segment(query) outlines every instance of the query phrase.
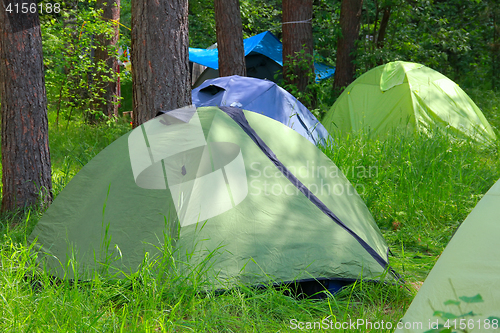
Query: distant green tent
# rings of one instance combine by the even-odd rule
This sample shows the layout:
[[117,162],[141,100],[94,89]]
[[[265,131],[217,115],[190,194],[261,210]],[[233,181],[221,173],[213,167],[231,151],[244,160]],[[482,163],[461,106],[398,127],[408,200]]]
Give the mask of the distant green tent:
[[295,131],[268,117],[231,107],[189,107],[164,113],[128,133],[103,150],[80,171],[58,196],[34,229],[29,240],[36,243],[42,263],[56,277],[72,279],[90,279],[94,271],[106,271],[122,275],[138,270],[148,252],[149,259],[161,257],[165,239],[173,239],[180,255],[192,254],[188,262],[194,266],[209,259],[207,278],[216,287],[226,287],[234,283],[260,284],[269,282],[302,281],[313,279],[329,281],[353,281],[359,278],[376,279],[388,266],[388,248],[372,216],[354,188],[335,165],[314,145]]
[[374,68],[361,76],[348,86],[325,116],[322,123],[330,133],[336,130],[347,132],[364,130],[375,136],[385,135],[395,128],[403,128],[412,131],[416,129],[423,131],[439,131],[460,138],[473,138],[480,142],[488,142],[496,139],[495,134],[479,108],[457,84],[438,72],[420,64],[397,61]]
[[497,182],[480,201],[459,228],[429,274],[399,325],[397,332],[426,332],[440,325],[448,325],[452,332],[456,332],[465,323],[467,332],[498,332],[500,328],[500,247],[498,241],[500,233],[500,181]]

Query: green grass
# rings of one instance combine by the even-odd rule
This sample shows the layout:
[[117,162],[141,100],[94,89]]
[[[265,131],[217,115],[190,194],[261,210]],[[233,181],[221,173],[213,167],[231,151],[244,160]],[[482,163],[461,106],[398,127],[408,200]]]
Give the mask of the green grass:
[[[221,295],[196,292],[200,282],[197,272],[183,277],[167,262],[152,262],[133,275],[118,282],[110,282],[98,276],[88,282],[54,281],[43,272],[36,269],[35,252],[22,241],[14,240],[11,233],[6,232],[0,248],[0,300],[3,304],[0,308],[0,331],[5,332],[165,332],[258,332],[287,331],[294,318],[296,323],[329,320],[347,321],[352,318],[390,321],[401,315],[409,300],[408,293],[399,286],[368,283],[359,283],[335,297],[322,301],[300,300],[287,296],[287,290],[277,290],[271,287],[256,290],[245,287],[231,290]],[[28,217],[23,225],[30,224]]]
[[69,180],[87,163],[102,150],[122,135],[131,129],[130,124],[123,119],[119,119],[117,123],[89,125],[78,119],[67,121],[68,120],[60,121],[59,126],[55,126],[55,113],[49,113],[49,142],[52,166],[52,174],[53,186],[55,194],[59,193]]
[[456,230],[488,189],[500,178],[500,165],[498,147],[482,148],[471,142],[453,141],[446,137],[438,134],[432,137],[421,134],[409,137],[398,133],[394,133],[381,140],[369,140],[365,134],[355,134],[335,138],[338,146],[334,151],[325,151],[354,185],[372,213],[395,255],[391,262],[400,273],[409,274],[409,280],[423,280],[434,263],[436,256],[440,254]]
[[[301,300],[290,297],[288,291],[271,288],[253,289],[243,286],[220,295],[199,293],[200,277],[196,272],[184,277],[170,262],[152,261],[132,276],[115,283],[98,276],[88,282],[56,281],[35,267],[36,252],[26,243],[26,238],[41,215],[42,211],[26,210],[3,218],[0,222],[0,332],[293,332],[293,324],[331,320],[341,322],[358,319],[391,322],[394,326],[404,314],[414,295],[414,290],[395,285],[360,282],[325,300]],[[441,136],[429,137],[420,134],[410,138],[396,133],[382,140],[371,140],[362,134],[337,137],[334,151],[324,151],[346,174],[368,206],[391,248],[390,264],[410,283],[422,282],[457,228],[488,189],[500,176],[499,147],[482,148],[467,142],[455,142]],[[55,191],[59,192],[78,170],[100,151],[130,128],[125,122],[111,125],[89,126],[79,121],[71,122],[62,121],[58,128],[50,127],[50,143]],[[495,128],[500,128],[498,94],[477,92],[485,100],[481,106]],[[379,332],[385,330],[348,329],[331,331],[360,332]],[[50,124],[55,124],[51,113]]]

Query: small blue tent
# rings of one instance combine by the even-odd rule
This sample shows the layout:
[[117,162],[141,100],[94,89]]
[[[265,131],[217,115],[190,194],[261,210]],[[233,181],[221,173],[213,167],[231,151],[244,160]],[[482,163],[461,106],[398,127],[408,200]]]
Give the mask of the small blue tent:
[[232,106],[259,113],[276,120],[288,126],[306,138],[314,144],[321,143],[325,145],[331,142],[331,138],[324,127],[304,105],[289,93],[271,81],[239,76],[230,76],[207,80],[192,91],[192,103],[198,107],[213,106]]
[[[247,76],[274,81],[274,75],[281,70],[283,65],[282,48],[282,44],[272,33],[267,31],[244,40],[244,48],[247,71]],[[195,78],[193,86],[197,87],[205,80],[218,77],[218,49],[209,49],[189,48],[189,60],[194,63],[207,67],[207,69],[197,78]],[[335,73],[335,68],[318,63],[314,63],[315,71],[317,81],[331,77]]]

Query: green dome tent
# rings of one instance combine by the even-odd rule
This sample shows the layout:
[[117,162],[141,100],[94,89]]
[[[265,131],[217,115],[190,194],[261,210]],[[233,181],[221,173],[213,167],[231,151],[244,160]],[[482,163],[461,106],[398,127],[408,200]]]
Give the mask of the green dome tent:
[[385,135],[393,129],[399,127],[412,130],[439,131],[460,138],[473,138],[480,142],[488,142],[497,139],[491,127],[480,110],[468,96],[457,84],[438,72],[420,64],[397,61],[374,68],[361,76],[348,86],[325,116],[322,122],[326,129],[331,133],[337,129],[343,132],[356,131],[369,131],[370,135]]
[[500,181],[497,181],[476,206],[459,228],[441,255],[420,289],[399,325],[397,332],[423,332],[439,328],[449,328],[454,332],[465,326],[468,332],[498,332],[500,327],[500,247],[497,242],[500,234],[500,216],[498,208],[500,204]]
[[223,288],[237,283],[260,284],[272,281],[283,282],[312,279],[338,281],[352,281],[359,278],[376,279],[388,268],[388,248],[372,216],[354,188],[335,165],[315,146],[295,131],[276,121],[256,113],[230,107],[215,107],[197,108],[193,106],[164,113],[128,133],[103,150],[78,173],[58,196],[36,226],[29,239],[39,251],[42,263],[55,277],[88,280],[95,271],[117,272],[121,275],[136,271],[148,253],[148,258],[159,258],[166,239],[173,239],[179,254],[190,253],[190,265],[196,266],[209,260],[207,278],[214,287]]

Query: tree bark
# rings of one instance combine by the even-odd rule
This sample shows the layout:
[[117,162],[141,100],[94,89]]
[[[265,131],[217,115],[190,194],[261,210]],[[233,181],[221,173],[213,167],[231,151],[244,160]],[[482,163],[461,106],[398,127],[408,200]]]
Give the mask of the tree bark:
[[385,36],[391,12],[391,6],[387,6],[389,7],[384,8],[384,11],[378,34],[377,41],[377,48],[383,48]]
[[341,7],[340,22],[342,34],[338,41],[337,50],[337,55],[336,68],[333,87],[335,91],[339,91],[348,85],[354,80],[355,70],[355,55],[356,47],[355,43],[359,36],[360,23],[362,4],[363,0],[342,0]]
[[312,24],[312,18],[313,0],[285,0],[282,2],[283,18],[282,26],[283,38],[283,76],[285,84],[292,84],[296,86],[300,92],[306,92],[308,85],[314,81],[313,43]]
[[[5,9],[11,1],[0,1],[0,78],[1,124],[2,178],[3,188],[1,209],[3,212],[37,204],[42,200],[42,204],[50,202],[52,197],[51,166],[48,139],[47,103],[44,76],[42,45],[39,18],[36,12],[32,14],[8,13]],[[36,4],[36,0],[26,0],[28,7],[32,4]]]
[[500,28],[497,21],[498,9],[494,7],[492,11],[493,35],[493,41],[491,45],[491,49],[492,79],[492,90],[496,91],[499,87],[498,86],[499,79],[498,76],[500,72],[500,63],[499,59],[500,47],[500,43],[498,39]]
[[146,0],[142,1],[132,1],[132,33],[131,54],[133,89],[133,123],[135,127],[153,118],[160,111],[171,110],[191,104],[191,89],[189,75],[189,64],[188,13],[188,0]]
[[239,0],[214,0],[218,54],[219,72],[219,77],[235,75],[246,76],[246,70],[245,57],[243,43],[243,31],[240,10]]
[[104,20],[113,22],[113,35],[109,38],[103,34],[96,37],[97,45],[98,45],[95,51],[94,60],[96,67],[99,62],[105,62],[108,72],[98,72],[96,79],[97,84],[100,89],[99,99],[95,105],[94,110],[99,110],[109,117],[118,116],[119,86],[116,77],[118,70],[118,59],[108,50],[116,47],[119,39],[119,24],[114,22],[119,22],[120,18],[120,0],[97,0],[97,8],[104,10],[102,16]]
[[[373,40],[372,47],[370,48],[374,49],[377,44],[378,37],[377,34],[377,29],[379,14],[379,7],[378,2],[379,1],[375,0],[375,6],[376,10],[375,15],[373,32],[372,34]],[[368,25],[369,27],[369,24]]]

